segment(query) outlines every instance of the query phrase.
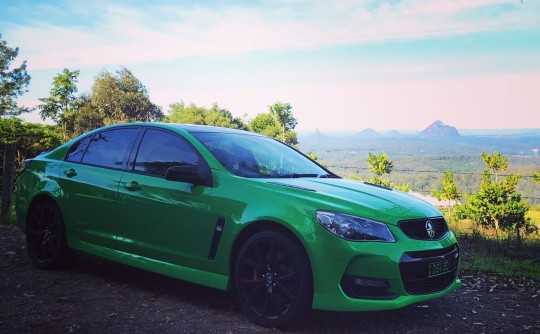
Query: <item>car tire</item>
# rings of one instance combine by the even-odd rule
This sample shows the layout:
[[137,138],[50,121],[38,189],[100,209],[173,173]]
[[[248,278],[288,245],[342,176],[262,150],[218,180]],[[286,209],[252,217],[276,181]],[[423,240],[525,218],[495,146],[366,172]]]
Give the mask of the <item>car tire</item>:
[[26,233],[27,251],[33,265],[38,268],[43,269],[57,269],[66,265],[71,257],[67,246],[65,228],[60,210],[53,201],[41,201],[34,205],[30,211],[27,220]]
[[312,278],[309,262],[302,247],[290,237],[277,231],[265,231],[252,235],[242,246],[236,260],[234,276],[236,293],[242,307],[248,316],[256,323],[268,327],[281,327],[296,321],[300,319],[308,313],[311,307],[312,297]]

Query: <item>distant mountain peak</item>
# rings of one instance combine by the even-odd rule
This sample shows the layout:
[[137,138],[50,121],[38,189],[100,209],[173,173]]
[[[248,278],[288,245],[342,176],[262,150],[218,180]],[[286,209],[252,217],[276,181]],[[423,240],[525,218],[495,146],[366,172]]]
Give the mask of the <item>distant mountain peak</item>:
[[379,133],[374,130],[370,128],[367,128],[357,133],[358,136],[361,137],[366,138],[370,138],[379,137],[380,135]]
[[441,120],[436,120],[436,121],[419,133],[419,138],[442,138],[461,137],[458,131],[455,127],[444,124]]
[[385,135],[388,137],[402,137],[403,135],[399,132],[397,130],[393,130],[389,132]]

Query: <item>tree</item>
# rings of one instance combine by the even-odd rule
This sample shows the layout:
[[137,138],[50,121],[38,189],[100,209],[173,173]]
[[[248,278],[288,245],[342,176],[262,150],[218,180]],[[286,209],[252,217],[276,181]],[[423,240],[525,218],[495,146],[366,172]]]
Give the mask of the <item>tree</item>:
[[275,118],[271,114],[267,113],[260,113],[254,118],[250,121],[249,126],[250,130],[254,132],[258,133],[274,138],[278,138],[280,135],[280,127],[276,123]]
[[484,161],[488,167],[489,168],[495,173],[495,181],[498,181],[498,172],[506,170],[508,166],[508,159],[500,154],[500,152],[495,152],[491,155],[485,152],[482,152],[481,156]]
[[73,135],[76,136],[80,135],[84,133],[100,127],[104,125],[104,114],[96,108],[92,106],[91,96],[87,94],[82,94],[76,101],[77,106],[76,108],[76,112],[73,119]]
[[[448,201],[449,215],[448,219],[455,219],[454,211],[454,207],[457,202],[461,199],[461,194],[457,188],[456,183],[454,179],[454,174],[451,170],[447,170],[444,175],[442,183],[442,189],[439,191],[435,189],[431,190],[432,195],[440,201]],[[452,201],[454,202],[452,205]]]
[[51,149],[61,144],[61,135],[52,126],[30,123],[24,123],[18,118],[10,117],[8,118],[0,118],[0,156],[4,157],[3,161],[0,165],[2,178],[2,193],[1,220],[5,221],[9,215],[11,204],[11,197],[14,185],[18,176],[16,172],[19,170],[26,157],[32,157],[37,155],[43,151]]
[[[465,204],[457,207],[458,213],[461,217],[470,219],[485,227],[494,228],[497,236],[500,234],[500,230],[515,231],[519,240],[521,236],[521,231],[529,232],[533,224],[525,216],[529,208],[529,204],[522,200],[520,195],[517,191],[517,185],[520,179],[519,175],[507,175],[504,180],[498,181],[495,174],[495,179],[489,169],[483,172],[483,178],[478,192],[474,194],[467,196]],[[508,167],[507,158],[499,154],[488,155],[487,153],[482,153],[482,157],[486,163],[487,167],[495,172],[503,171]]]
[[281,128],[281,134],[280,139],[282,142],[286,142],[286,133],[293,131],[298,122],[296,118],[292,115],[292,106],[288,103],[283,103],[277,100],[273,105],[269,106],[269,111],[275,120],[277,125]]
[[26,71],[26,61],[23,61],[21,65],[17,67],[12,66],[12,63],[18,55],[19,48],[11,48],[7,46],[7,42],[3,40],[0,33],[0,121],[2,121],[2,128],[0,134],[0,149],[2,152],[3,161],[2,166],[2,183],[0,217],[3,220],[7,218],[11,204],[11,194],[13,186],[15,174],[16,144],[16,140],[20,134],[17,132],[21,124],[20,120],[13,118],[5,119],[1,117],[13,116],[30,110],[27,108],[18,106],[17,98],[26,92],[31,78]]
[[65,141],[73,137],[74,133],[73,124],[75,113],[77,106],[75,94],[77,91],[76,83],[78,82],[77,78],[80,72],[81,71],[70,71],[66,68],[64,68],[63,72],[58,74],[54,77],[49,97],[38,99],[44,104],[38,105],[43,120],[50,118],[61,128],[61,132],[64,140]]
[[90,98],[92,108],[96,109],[97,113],[103,117],[103,125],[140,121],[141,122],[149,122],[161,120],[164,116],[160,107],[154,104],[150,101],[147,89],[128,69],[123,68],[114,75],[106,71],[101,72],[95,80]]
[[182,102],[171,104],[169,112],[170,115],[165,117],[166,122],[176,123],[193,124],[217,126],[237,129],[246,130],[247,127],[241,119],[233,116],[231,112],[226,109],[219,107],[215,102],[210,109],[208,109],[191,104],[187,107]]
[[382,153],[377,155],[373,153],[369,152],[368,155],[368,165],[370,169],[376,176],[380,177],[385,174],[390,174],[393,168],[393,161],[388,159],[387,153]]
[[444,175],[442,183],[442,187],[441,191],[435,190],[437,189],[432,189],[432,195],[436,198],[441,201],[445,200],[450,202],[451,201],[457,201],[461,198],[461,194],[458,190],[454,179],[454,175],[452,171],[447,170]]
[[219,107],[215,102],[205,116],[205,121],[207,125],[225,127],[238,129],[247,130],[247,127],[241,119],[237,117],[233,117],[229,110]]
[[11,64],[18,55],[19,48],[11,48],[7,46],[7,42],[3,40],[0,33],[0,117],[11,115],[17,115],[23,112],[29,111],[29,109],[24,107],[19,107],[17,103],[17,98],[26,92],[31,78],[26,71],[26,61],[23,61],[21,65],[17,67],[12,67]]
[[297,124],[297,120],[292,113],[292,106],[288,103],[283,103],[278,101],[269,107],[269,113],[261,113],[251,120],[249,124],[250,130],[279,140],[294,147],[298,144],[297,133],[293,130]]
[[7,221],[11,206],[11,198],[15,176],[16,164],[16,146],[18,138],[22,138],[21,123],[22,123],[20,119],[13,117],[7,118],[0,118],[0,148],[2,151],[3,160],[2,167],[2,183],[1,196],[0,219],[1,223]]
[[369,152],[367,161],[369,169],[376,175],[371,179],[365,181],[371,183],[378,185],[394,188],[404,191],[408,191],[410,190],[408,185],[396,185],[389,180],[382,176],[386,174],[390,174],[394,166],[393,161],[388,159],[387,153],[376,154]]

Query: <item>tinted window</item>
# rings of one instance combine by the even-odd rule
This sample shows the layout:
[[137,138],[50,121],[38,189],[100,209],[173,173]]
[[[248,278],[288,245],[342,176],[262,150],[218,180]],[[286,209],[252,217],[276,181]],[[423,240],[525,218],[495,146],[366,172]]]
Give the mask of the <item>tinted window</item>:
[[130,148],[139,130],[135,128],[126,128],[124,129],[118,129],[100,132],[94,135],[83,157],[82,162],[88,164],[118,169],[122,168],[124,157]]
[[165,177],[168,168],[173,166],[192,165],[199,165],[199,156],[191,145],[184,139],[176,135],[163,131],[148,129],[143,138],[137,154],[133,170],[154,176]]
[[72,162],[80,162],[83,156],[85,151],[93,136],[88,136],[73,145],[72,145],[67,153],[65,161],[66,160]]
[[271,138],[256,135],[225,133],[190,133],[194,136],[213,154],[228,171],[236,175],[246,177],[284,178],[295,177],[327,177],[329,173],[295,150]]

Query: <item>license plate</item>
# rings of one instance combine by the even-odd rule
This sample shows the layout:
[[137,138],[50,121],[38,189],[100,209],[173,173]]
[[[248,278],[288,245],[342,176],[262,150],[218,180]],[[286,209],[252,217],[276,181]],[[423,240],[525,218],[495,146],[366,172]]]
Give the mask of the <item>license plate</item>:
[[428,268],[428,277],[431,277],[444,274],[452,270],[452,264],[451,259],[441,261],[437,262],[429,263]]

